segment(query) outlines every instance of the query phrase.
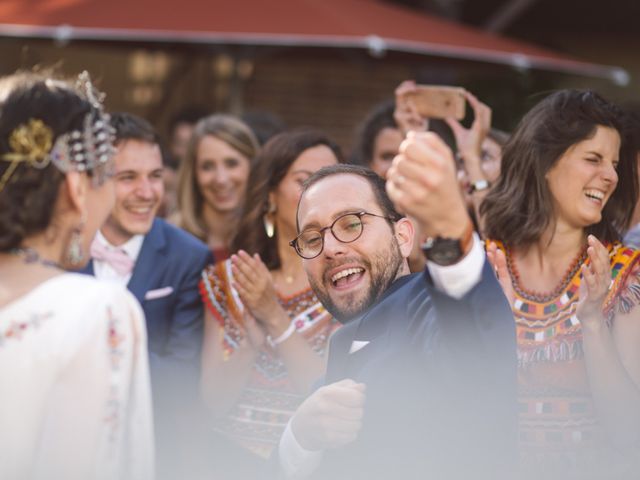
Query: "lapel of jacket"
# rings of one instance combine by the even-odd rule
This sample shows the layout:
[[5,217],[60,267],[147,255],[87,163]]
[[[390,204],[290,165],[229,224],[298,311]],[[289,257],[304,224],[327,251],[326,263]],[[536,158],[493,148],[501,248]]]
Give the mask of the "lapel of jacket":
[[356,332],[362,317],[358,317],[343,325],[336,333],[331,343],[327,366],[327,371],[325,380],[327,384],[335,382],[348,377],[348,360],[350,347],[355,337]]
[[348,377],[362,380],[361,375],[362,371],[371,360],[381,354],[387,345],[389,323],[394,319],[378,314],[378,308],[374,308],[361,317],[354,329],[354,333],[346,350],[346,373]]
[[372,361],[382,359],[387,353],[391,339],[391,330],[395,321],[399,320],[401,316],[406,315],[406,299],[401,294],[392,295],[403,286],[412,278],[408,275],[396,280],[387,290],[379,301],[361,316],[354,328],[349,343],[346,347],[345,372],[349,378],[362,379],[363,372]]
[[134,295],[140,303],[144,303],[144,297],[149,288],[157,276],[162,270],[163,260],[166,243],[162,220],[155,218],[151,230],[146,234],[130,280],[127,287]]

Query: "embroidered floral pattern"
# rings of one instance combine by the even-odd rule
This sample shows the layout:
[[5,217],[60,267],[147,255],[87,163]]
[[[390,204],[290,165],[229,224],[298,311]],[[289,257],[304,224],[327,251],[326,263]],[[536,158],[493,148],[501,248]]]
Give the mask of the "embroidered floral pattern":
[[47,320],[53,317],[53,312],[47,312],[45,313],[34,313],[24,320],[16,320],[10,321],[6,328],[2,329],[0,326],[0,349],[9,341],[14,340],[21,340],[29,329],[37,329]]
[[124,351],[123,344],[126,338],[119,329],[119,321],[114,315],[111,308],[107,307],[107,343],[112,382],[111,380],[110,384],[106,407],[105,420],[109,429],[109,439],[112,444],[117,442],[120,428],[122,407],[121,402],[121,394],[119,390],[117,378],[120,373],[122,359],[124,358]]

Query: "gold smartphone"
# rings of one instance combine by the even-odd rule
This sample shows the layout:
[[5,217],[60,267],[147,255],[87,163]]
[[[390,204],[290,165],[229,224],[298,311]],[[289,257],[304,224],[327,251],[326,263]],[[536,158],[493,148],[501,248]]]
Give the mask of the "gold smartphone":
[[466,100],[464,94],[465,90],[460,87],[429,85],[417,85],[416,89],[406,94],[415,104],[421,116],[427,118],[436,118],[441,119],[451,117],[461,121],[464,117],[465,113]]

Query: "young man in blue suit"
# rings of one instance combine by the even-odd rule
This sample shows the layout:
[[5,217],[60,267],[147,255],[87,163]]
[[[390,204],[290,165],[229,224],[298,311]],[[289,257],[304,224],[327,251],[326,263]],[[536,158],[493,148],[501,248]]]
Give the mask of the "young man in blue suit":
[[[322,169],[306,181],[298,208],[299,236],[291,243],[302,258],[312,287],[327,309],[345,324],[331,339],[325,384],[303,403],[289,423],[280,443],[279,458],[283,476],[293,478],[372,479],[426,479],[511,478],[516,457],[515,328],[509,305],[486,259],[482,243],[473,231],[456,182],[453,158],[448,148],[432,133],[409,135],[390,169],[386,186],[374,173],[356,166],[342,165]],[[414,239],[413,222],[398,212],[410,215],[429,239],[422,245],[428,260],[424,273],[410,275],[407,261]]]
[[209,249],[196,238],[156,217],[164,193],[162,155],[155,132],[148,122],[131,114],[113,114],[111,120],[116,135],[115,176],[116,203],[108,219],[98,233],[91,249],[92,260],[85,271],[98,277],[124,284],[136,296],[145,313],[159,457],[160,461],[167,459],[164,451],[173,449],[166,445],[176,437],[176,432],[182,429],[180,416],[191,408],[198,395],[198,377],[203,325],[203,306],[199,296],[198,285],[201,271],[212,260]]

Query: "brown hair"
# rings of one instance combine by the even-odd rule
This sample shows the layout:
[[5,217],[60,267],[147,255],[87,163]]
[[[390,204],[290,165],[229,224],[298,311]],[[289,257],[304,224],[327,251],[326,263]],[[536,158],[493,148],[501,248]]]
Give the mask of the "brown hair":
[[[388,218],[389,223],[395,222],[404,217],[404,215],[398,212],[386,191],[386,181],[369,168],[361,165],[345,164],[324,167],[311,175],[303,184],[301,196],[313,185],[326,178],[331,176],[345,174],[355,175],[364,179],[369,183],[375,198],[384,216]],[[296,223],[298,232],[300,230],[296,211]]]
[[111,114],[110,123],[115,131],[115,143],[118,144],[127,140],[135,140],[150,144],[159,144],[159,138],[152,125],[145,119],[136,115],[126,112],[117,112]]
[[481,212],[485,219],[485,231],[488,238],[499,240],[510,246],[525,246],[537,241],[550,224],[554,223],[552,199],[545,175],[570,147],[593,136],[598,126],[613,128],[620,133],[622,142],[618,170],[619,183],[603,210],[601,222],[590,226],[585,231],[604,241],[617,241],[629,222],[638,197],[637,164],[628,146],[629,142],[623,128],[622,111],[592,91],[562,90],[552,94],[533,107],[522,119],[504,148],[503,153],[500,177],[481,205]]
[[258,158],[257,165],[251,172],[247,188],[244,213],[240,221],[238,231],[232,243],[232,251],[244,250],[251,254],[258,253],[263,261],[270,270],[279,268],[281,263],[277,249],[277,230],[273,238],[269,238],[262,227],[263,217],[268,209],[268,194],[275,189],[286,175],[290,167],[301,154],[306,150],[320,145],[324,145],[330,148],[339,162],[343,161],[342,153],[337,145],[321,132],[307,128],[302,128],[281,133],[271,138],[265,145]]
[[196,170],[197,150],[202,139],[207,136],[213,136],[223,141],[249,159],[253,166],[259,150],[259,144],[251,129],[243,122],[237,118],[227,114],[216,114],[201,119],[196,125],[188,146],[187,154],[180,166],[178,172],[178,217],[176,223],[182,228],[206,242],[208,233],[202,217],[204,198],[197,184],[196,177]]
[[[9,137],[18,126],[26,124],[33,119],[41,120],[53,133],[53,143],[60,136],[73,130],[82,129],[84,119],[87,113],[95,110],[89,102],[80,96],[71,85],[64,81],[51,78],[42,74],[22,72],[18,74],[2,79],[2,102],[0,116],[0,156],[11,152]],[[50,162],[46,167],[39,169],[21,161],[0,193],[0,251],[7,251],[20,246],[25,238],[45,231],[50,225],[53,219],[54,206],[57,200],[64,174]],[[0,179],[10,167],[12,162],[0,161]]]
[[353,150],[350,157],[350,163],[355,165],[370,166],[373,160],[373,152],[376,139],[382,130],[386,128],[399,129],[394,118],[395,103],[394,100],[388,100],[383,102],[376,104],[358,127]]

